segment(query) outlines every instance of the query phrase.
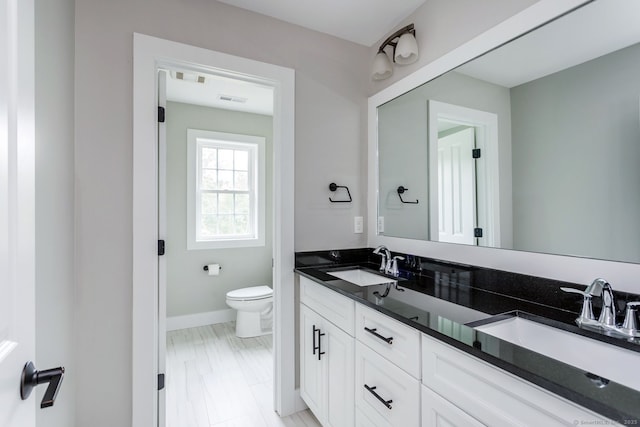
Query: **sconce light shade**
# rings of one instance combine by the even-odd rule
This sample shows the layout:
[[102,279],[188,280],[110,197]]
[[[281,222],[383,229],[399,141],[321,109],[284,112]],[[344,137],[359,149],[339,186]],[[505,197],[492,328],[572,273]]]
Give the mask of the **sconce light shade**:
[[385,52],[381,50],[377,54],[374,60],[371,77],[374,80],[382,80],[388,78],[392,75],[393,71],[392,65],[389,58]]
[[418,47],[417,42],[413,34],[407,32],[402,34],[399,39],[395,48],[394,59],[397,64],[404,65],[411,64],[417,61],[418,57]]
[[393,67],[385,51],[386,46],[393,46],[393,53],[392,57],[395,63],[402,65],[412,64],[418,60],[418,47],[415,35],[414,24],[410,24],[397,31],[387,38],[380,47],[373,64],[371,76],[372,80],[382,80],[390,77],[393,73]]

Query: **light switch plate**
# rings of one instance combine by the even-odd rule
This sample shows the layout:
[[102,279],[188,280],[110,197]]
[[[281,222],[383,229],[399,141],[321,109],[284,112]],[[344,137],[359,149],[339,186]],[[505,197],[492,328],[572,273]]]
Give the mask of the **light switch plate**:
[[354,217],[354,233],[363,233],[363,217],[361,216],[358,216]]

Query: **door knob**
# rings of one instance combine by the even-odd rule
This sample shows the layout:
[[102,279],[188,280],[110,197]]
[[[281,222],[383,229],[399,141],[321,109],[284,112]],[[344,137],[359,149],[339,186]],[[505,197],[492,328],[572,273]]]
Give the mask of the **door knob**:
[[31,393],[34,387],[40,384],[49,383],[46,391],[40,406],[42,408],[51,407],[54,403],[64,376],[65,368],[63,367],[40,371],[36,370],[33,362],[29,361],[24,366],[21,377],[20,389],[20,393],[22,400],[26,400]]

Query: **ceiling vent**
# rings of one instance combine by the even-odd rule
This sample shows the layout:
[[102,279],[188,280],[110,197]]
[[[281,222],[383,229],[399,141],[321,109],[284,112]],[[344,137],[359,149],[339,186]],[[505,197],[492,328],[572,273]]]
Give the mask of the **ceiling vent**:
[[220,94],[219,96],[218,94],[218,99],[222,101],[239,103],[243,104],[247,102],[248,98],[245,98],[236,96],[226,95]]

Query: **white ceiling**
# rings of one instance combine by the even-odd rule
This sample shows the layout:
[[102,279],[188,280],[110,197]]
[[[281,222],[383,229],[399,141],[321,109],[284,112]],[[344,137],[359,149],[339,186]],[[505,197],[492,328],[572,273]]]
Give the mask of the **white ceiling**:
[[[189,104],[239,111],[268,115],[273,115],[273,88],[250,82],[209,74],[189,72],[185,72],[186,78],[194,80],[199,76],[204,77],[204,83],[199,83],[195,81],[175,79],[175,69],[167,78],[167,100]],[[246,102],[239,102],[221,99],[221,98],[232,97],[246,100]]]
[[265,15],[310,29],[331,35],[369,47],[389,34],[403,20],[423,4],[426,0],[217,0],[224,3]]
[[640,15],[640,1],[634,0],[617,1],[615,7],[611,7],[610,1],[601,0],[589,4],[576,11],[553,22],[527,35],[465,65],[456,70],[460,73],[509,88],[540,78],[634,44],[640,42],[640,26],[638,22]]

